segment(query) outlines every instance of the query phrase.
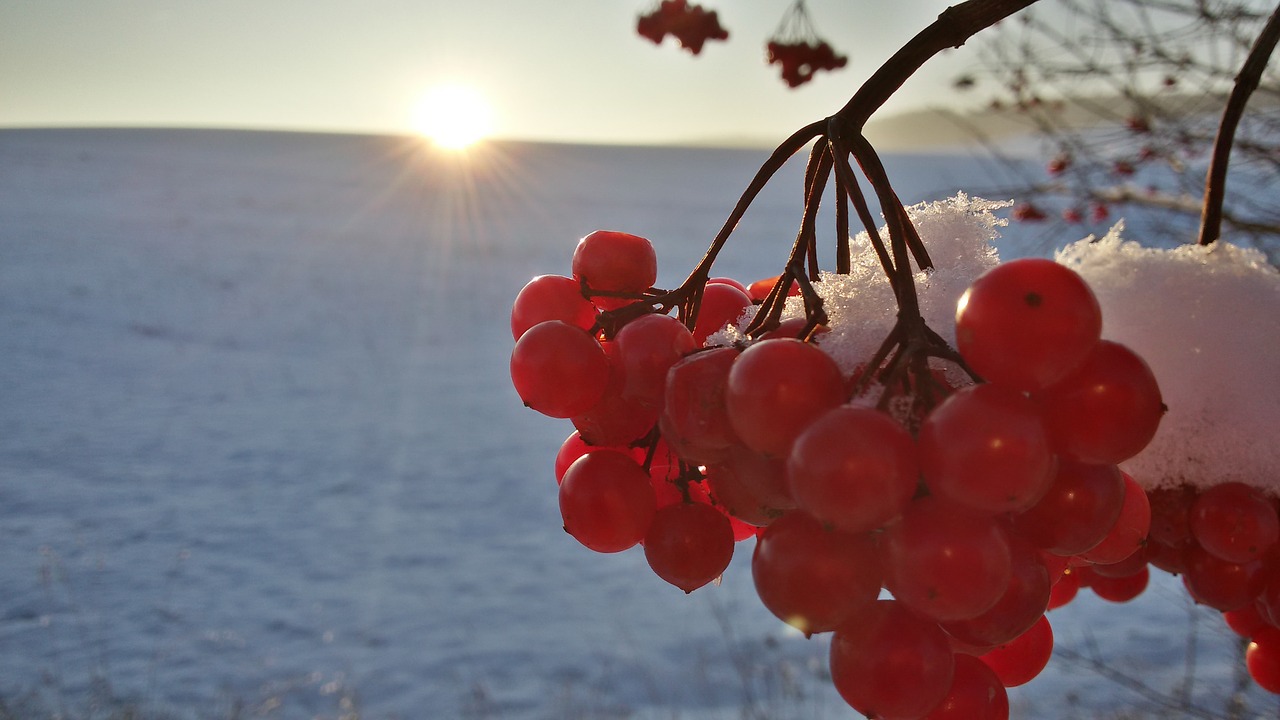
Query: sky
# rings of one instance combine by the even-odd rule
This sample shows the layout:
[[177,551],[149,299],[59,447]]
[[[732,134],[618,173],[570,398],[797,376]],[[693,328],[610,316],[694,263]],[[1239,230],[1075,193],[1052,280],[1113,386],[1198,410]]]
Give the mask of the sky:
[[[492,136],[513,139],[602,143],[778,142],[800,126],[835,112],[876,67],[951,3],[945,0],[808,0],[808,9],[821,35],[849,57],[849,66],[792,91],[764,61],[764,46],[794,0],[701,0],[705,8],[717,10],[730,40],[709,43],[698,58],[678,49],[671,38],[659,47],[635,34],[636,16],[657,6],[657,0],[235,0],[5,0],[0,3],[0,127],[59,126],[181,126],[390,133],[411,133],[415,106],[435,85],[466,84],[487,99],[493,110]],[[939,56],[909,82],[876,117],[954,101],[949,82],[960,72],[957,57]]]

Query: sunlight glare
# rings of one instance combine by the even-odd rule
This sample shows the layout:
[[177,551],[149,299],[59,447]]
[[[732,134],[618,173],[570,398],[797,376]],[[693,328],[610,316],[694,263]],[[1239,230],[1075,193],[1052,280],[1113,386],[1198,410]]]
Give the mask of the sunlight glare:
[[414,109],[413,129],[436,146],[451,150],[460,150],[471,146],[489,135],[493,128],[493,114],[490,104],[476,88],[461,84],[439,85],[426,93]]

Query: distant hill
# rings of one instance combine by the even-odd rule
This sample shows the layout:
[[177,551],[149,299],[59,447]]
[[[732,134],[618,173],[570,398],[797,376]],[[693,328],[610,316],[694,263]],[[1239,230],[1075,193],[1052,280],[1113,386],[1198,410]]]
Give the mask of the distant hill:
[[[914,150],[934,152],[948,148],[967,150],[980,147],[979,137],[1002,141],[1016,138],[1029,139],[1035,136],[1034,125],[1013,109],[957,111],[942,109],[924,109],[880,117],[873,117],[866,127],[867,136],[877,148],[887,151],[910,152]],[[1226,102],[1226,94],[1214,95],[1169,93],[1155,100],[1165,113],[1200,115],[1215,123]],[[1086,108],[1092,107],[1112,109],[1128,105],[1129,101],[1114,97],[1087,97],[1062,103],[1057,119],[1068,126],[1085,129],[1105,124],[1097,114]],[[1280,99],[1273,95],[1255,93],[1249,100],[1249,112],[1273,111],[1280,107]]]

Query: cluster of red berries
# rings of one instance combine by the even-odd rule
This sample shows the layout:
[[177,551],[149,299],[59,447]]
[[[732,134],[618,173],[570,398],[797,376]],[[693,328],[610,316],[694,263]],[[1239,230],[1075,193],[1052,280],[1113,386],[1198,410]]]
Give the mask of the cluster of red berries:
[[1249,672],[1267,689],[1280,692],[1280,528],[1275,501],[1246,486],[1225,485],[1203,492],[1148,492],[1117,466],[1149,444],[1164,412],[1159,386],[1146,363],[1126,346],[1101,338],[1102,312],[1089,286],[1072,270],[1046,259],[1021,259],[999,265],[975,280],[961,300],[956,313],[957,349],[982,382],[957,387],[930,373],[931,391],[887,389],[914,395],[910,413],[882,411],[866,401],[859,369],[849,378],[823,346],[824,328],[809,334],[791,321],[746,346],[706,346],[708,336],[744,315],[761,296],[760,283],[745,287],[727,278],[707,281],[693,328],[662,312],[643,313],[606,337],[600,315],[653,294],[657,260],[648,240],[624,233],[596,231],[577,244],[570,276],[540,276],[521,289],[512,309],[512,380],[525,404],[547,415],[571,419],[576,428],[555,457],[561,514],[566,531],[593,551],[616,552],[641,544],[654,573],[687,593],[716,579],[729,564],[737,541],[756,537],[751,570],[760,601],[779,618],[807,634],[831,633],[831,680],[850,706],[869,716],[888,718],[1007,718],[1007,689],[1032,680],[1049,662],[1054,637],[1046,615],[1086,585],[1110,601],[1130,600],[1147,586],[1149,564],[1182,574],[1191,597],[1250,627]]
[[661,44],[668,33],[674,36],[682,47],[696,56],[700,53],[707,40],[728,40],[728,32],[720,24],[717,12],[713,10],[709,11],[696,4],[690,4],[685,0],[662,0],[658,8],[647,14],[640,15],[637,20],[637,33],[657,44]]
[[[1040,206],[1030,202],[1021,202],[1014,206],[1011,215],[1014,220],[1021,222],[1042,222],[1048,219],[1048,214]],[[1094,202],[1089,205],[1088,219],[1094,223],[1103,223],[1110,217],[1110,207],[1104,202]],[[1073,224],[1078,224],[1084,222],[1086,216],[1084,210],[1078,207],[1072,206],[1064,209],[1061,214],[1063,221]]]
[[511,360],[511,376],[517,391],[526,405],[549,416],[570,419],[575,428],[556,456],[556,468],[562,517],[566,531],[591,550],[616,553],[642,542],[650,565],[659,576],[687,593],[717,578],[729,564],[736,541],[755,536],[755,527],[731,518],[724,503],[713,499],[699,470],[678,457],[657,429],[670,396],[699,391],[698,377],[669,381],[671,367],[690,358],[714,358],[714,353],[695,353],[710,334],[735,321],[753,303],[745,287],[727,281],[713,280],[703,289],[700,314],[692,330],[670,315],[647,313],[631,321],[610,338],[596,325],[597,313],[619,308],[643,297],[656,281],[656,255],[648,239],[621,232],[597,231],[580,240],[572,256],[572,276],[545,275],[534,278],[517,295],[510,320],[516,343]]
[[771,40],[766,45],[768,64],[779,64],[781,68],[781,77],[788,86],[794,88],[810,81],[816,72],[823,70],[830,71],[845,67],[848,61],[847,56],[837,54],[830,44],[825,41],[813,40],[790,42]]

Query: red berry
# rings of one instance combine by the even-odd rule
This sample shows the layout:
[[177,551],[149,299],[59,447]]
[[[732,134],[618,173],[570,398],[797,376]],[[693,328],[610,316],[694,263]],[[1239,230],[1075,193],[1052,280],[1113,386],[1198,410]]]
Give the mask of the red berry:
[[1080,365],[1071,373],[1039,394],[1051,440],[1059,453],[1086,463],[1117,464],[1139,453],[1153,439],[1164,412],[1161,393],[1155,378],[1147,364],[1133,351],[1118,343],[1104,340],[1098,342]]
[[844,382],[840,369],[833,359],[813,344],[791,339],[780,338],[757,342],[741,353],[729,372],[726,400],[733,428],[744,444],[759,452],[782,458],[786,457],[795,438],[814,420],[826,411],[844,402]]
[[721,575],[731,560],[734,547],[733,531],[727,518],[709,505],[698,503],[677,503],[656,511],[645,537],[644,548],[647,562],[660,578],[688,593],[712,581]]
[[807,634],[831,631],[844,621],[855,617],[874,603],[881,588],[881,570],[870,535],[846,533],[824,527],[820,522],[802,511],[791,511],[779,518],[761,533],[752,558],[752,573],[755,586],[762,603],[780,619]]
[[513,337],[518,340],[523,333],[531,327],[546,320],[559,320],[587,331],[593,326],[596,313],[595,306],[582,295],[578,283],[570,278],[557,275],[543,275],[534,278],[527,283],[518,294],[513,304],[511,315],[511,326]]
[[1146,542],[1150,527],[1151,517],[1150,505],[1146,494],[1142,487],[1130,476],[1123,474],[1125,485],[1125,493],[1118,519],[1113,527],[1099,544],[1078,556],[1085,561],[1096,564],[1112,564],[1128,558],[1131,554],[1138,551]]
[[868,717],[895,718],[920,718],[941,703],[951,687],[954,674],[954,659],[948,640],[936,624],[922,620],[893,600],[881,600],[836,631],[830,645],[830,672],[837,690],[848,704]]
[[974,513],[947,501],[931,496],[914,501],[901,518],[886,527],[880,546],[885,572],[885,587],[902,603],[923,616],[940,621],[963,620],[976,617],[993,607],[1005,592],[1012,574],[1011,553],[1006,533],[994,518]]
[[1017,638],[980,657],[982,661],[991,667],[1006,688],[1020,686],[1035,678],[1047,665],[1052,653],[1053,643],[1053,632],[1047,617],[1041,617],[1032,627]]
[[[580,240],[574,251],[571,263],[573,279],[586,283],[591,290],[638,295],[653,286],[657,277],[656,254],[650,242],[645,238],[621,232],[600,230],[591,233]],[[601,309],[612,309],[626,304],[631,301],[626,298],[599,296],[591,299]]]
[[1007,692],[996,675],[987,664],[976,657],[958,653],[954,658],[954,673],[951,687],[943,701],[925,716],[925,720],[1007,720],[1009,716],[1009,702]]
[[1072,556],[1089,550],[1101,543],[1115,525],[1122,508],[1126,486],[1120,470],[1115,465],[1090,465],[1064,459],[1059,461],[1056,474],[1047,491],[1035,506],[1014,517],[1014,528],[1040,548],[1061,556]]
[[921,466],[927,485],[939,495],[955,502],[985,513],[1017,512],[1028,509],[1044,495],[1053,480],[1055,460],[1036,404],[1019,392],[993,384],[980,384],[963,388],[949,396],[926,416],[919,432]]
[[878,528],[902,513],[916,492],[919,474],[915,444],[908,431],[884,413],[872,409],[841,406],[828,411],[812,423],[795,441],[788,459],[788,472],[791,494],[796,503],[823,522],[847,532],[869,531]]
[[565,473],[559,492],[559,503],[565,530],[589,549],[603,553],[621,552],[639,543],[647,533],[656,508],[656,498],[649,475],[631,458],[621,453],[609,450],[590,451],[574,462]]
[[720,331],[728,324],[736,324],[748,307],[752,307],[752,300],[745,292],[723,282],[717,283],[708,282],[704,290],[693,333],[696,346],[700,347],[704,345],[708,336]]
[[586,411],[601,400],[609,380],[610,363],[599,343],[582,329],[557,320],[550,320],[538,324],[526,331],[515,344],[510,361],[510,372],[514,386],[525,405],[550,417],[568,418]]
[[1043,258],[1024,258],[1001,264],[983,274],[966,291],[958,303],[956,318],[957,349],[974,370],[989,381],[1021,391],[1035,391],[1054,383],[1076,369],[1093,350],[1101,335],[1101,310],[1090,288],[1078,274],[1061,264]]
[[1261,687],[1269,692],[1280,694],[1280,629],[1268,627],[1259,630],[1246,649],[1246,667],[1252,679]]
[[663,437],[684,460],[699,464],[707,464],[725,458],[730,446],[737,442],[728,413],[725,398],[728,374],[739,353],[736,348],[722,347],[691,354],[675,363],[668,372],[664,393],[665,397],[660,423]]
[[1275,506],[1257,489],[1240,482],[1230,482],[1217,485],[1201,493],[1191,506],[1188,514],[1191,533],[1206,551],[1228,562],[1241,563],[1259,559],[1280,540],[1280,523]]
[[655,313],[642,316],[624,326],[618,333],[614,341],[616,345],[616,360],[622,374],[622,396],[648,407],[661,410],[664,400],[667,374],[673,365],[696,348],[690,331],[676,318]]

